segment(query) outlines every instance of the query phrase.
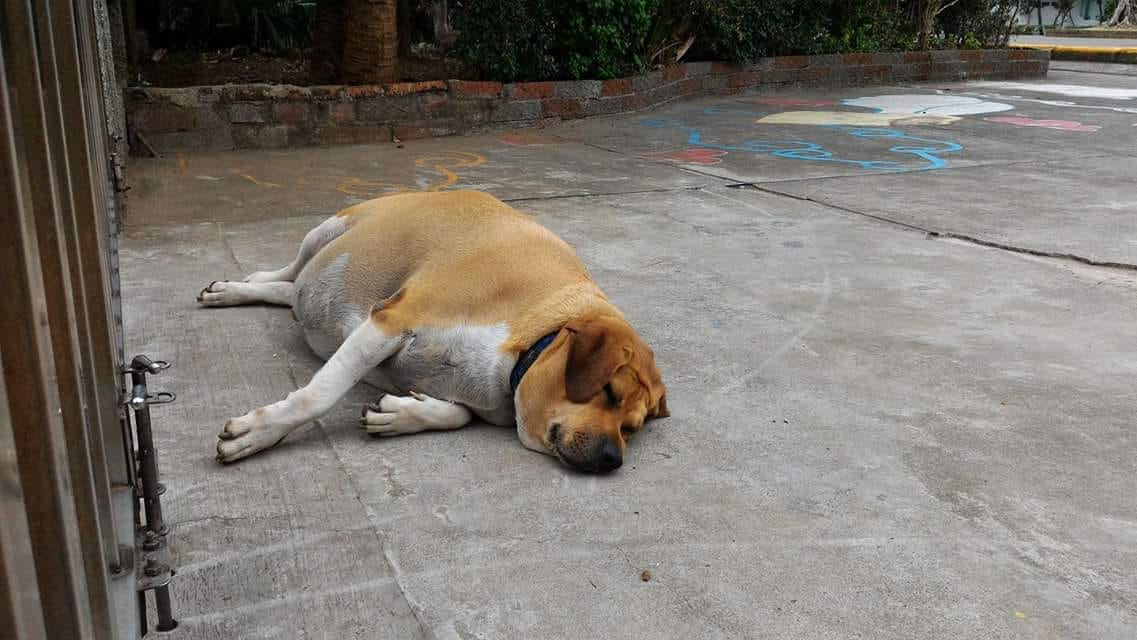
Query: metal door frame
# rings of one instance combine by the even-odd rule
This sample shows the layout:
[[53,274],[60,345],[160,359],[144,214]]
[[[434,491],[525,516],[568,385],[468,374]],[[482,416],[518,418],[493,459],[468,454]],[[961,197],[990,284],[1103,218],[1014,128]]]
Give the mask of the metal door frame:
[[140,635],[136,588],[134,451],[125,409],[124,359],[119,306],[116,239],[121,201],[107,113],[105,88],[117,86],[99,54],[95,12],[106,8],[85,0],[0,0],[0,249],[0,410],[0,628],[15,630],[15,638],[126,638]]

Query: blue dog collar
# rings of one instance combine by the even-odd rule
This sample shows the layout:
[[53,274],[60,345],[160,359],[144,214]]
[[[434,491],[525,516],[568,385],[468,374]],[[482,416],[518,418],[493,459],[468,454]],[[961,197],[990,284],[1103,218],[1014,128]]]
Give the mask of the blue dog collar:
[[529,369],[536,361],[547,347],[552,343],[559,333],[558,330],[541,338],[531,347],[521,354],[510,375],[510,384],[512,393],[516,391],[523,377]]

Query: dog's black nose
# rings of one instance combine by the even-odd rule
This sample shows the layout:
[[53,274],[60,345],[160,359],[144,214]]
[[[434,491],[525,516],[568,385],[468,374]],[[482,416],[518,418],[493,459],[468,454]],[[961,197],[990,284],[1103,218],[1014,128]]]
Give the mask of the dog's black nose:
[[599,472],[607,472],[612,471],[618,468],[622,465],[622,455],[619,447],[612,439],[604,438],[597,453],[596,460],[596,467]]

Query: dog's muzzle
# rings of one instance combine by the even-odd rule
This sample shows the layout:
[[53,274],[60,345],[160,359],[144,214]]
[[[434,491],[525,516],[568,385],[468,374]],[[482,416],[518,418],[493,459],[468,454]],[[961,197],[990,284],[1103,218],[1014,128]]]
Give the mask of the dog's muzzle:
[[553,450],[561,461],[577,470],[590,473],[607,473],[619,468],[623,463],[620,445],[609,437],[597,436],[574,435],[569,443],[564,442],[563,430],[560,424],[555,424],[551,427],[549,439]]

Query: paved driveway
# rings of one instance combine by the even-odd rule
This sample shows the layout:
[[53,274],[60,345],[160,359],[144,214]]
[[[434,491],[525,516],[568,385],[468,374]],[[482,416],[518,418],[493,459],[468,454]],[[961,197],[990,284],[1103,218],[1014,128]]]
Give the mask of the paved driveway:
[[[129,349],[174,361],[159,386],[178,391],[179,403],[154,411],[179,573],[172,588],[181,638],[1095,638],[1133,638],[1137,609],[1137,90],[1131,76],[1057,70],[1044,82],[898,86],[746,95],[681,103],[656,111],[527,130],[386,145],[190,155],[137,162],[122,261]],[[377,393],[362,385],[323,420],[300,430],[276,448],[228,468],[213,462],[214,436],[226,418],[283,396],[318,368],[286,309],[198,309],[192,299],[203,284],[286,263],[307,229],[343,206],[394,190],[481,188],[513,202],[575,244],[597,279],[654,347],[669,385],[672,416],[635,437],[623,469],[607,477],[581,476],[521,447],[510,430],[477,425],[455,432],[376,440],[355,428],[360,406]]]

